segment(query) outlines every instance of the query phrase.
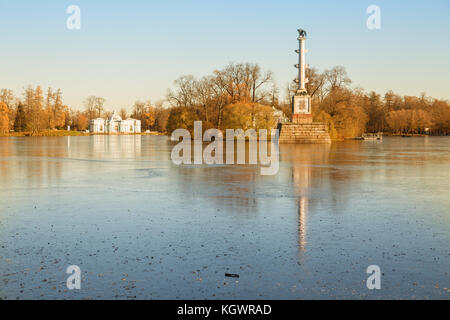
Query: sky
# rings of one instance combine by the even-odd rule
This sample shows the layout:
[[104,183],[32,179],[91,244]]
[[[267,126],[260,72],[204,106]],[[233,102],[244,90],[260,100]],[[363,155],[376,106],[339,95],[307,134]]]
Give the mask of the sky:
[[[191,74],[198,77],[207,75],[231,62],[246,62],[257,63],[265,70],[272,70],[281,92],[295,78],[297,57],[294,51],[298,46],[296,29],[303,28],[308,32],[307,49],[307,63],[321,71],[340,65],[346,68],[354,86],[383,94],[389,90],[406,95],[418,95],[424,92],[429,96],[441,99],[450,99],[450,0],[417,1],[413,0],[322,0],[317,1],[215,0],[168,0],[162,1],[126,0],[69,0],[0,0],[0,88],[10,88],[19,96],[28,85],[62,89],[65,103],[76,109],[82,109],[84,100],[91,95],[105,97],[107,110],[130,109],[136,100],[156,101],[165,98],[167,90],[179,76]],[[81,30],[69,30],[65,24],[69,16],[66,11],[70,5],[78,5],[81,11]],[[378,5],[381,11],[381,30],[368,30],[366,23],[369,16],[366,11],[369,5]]]

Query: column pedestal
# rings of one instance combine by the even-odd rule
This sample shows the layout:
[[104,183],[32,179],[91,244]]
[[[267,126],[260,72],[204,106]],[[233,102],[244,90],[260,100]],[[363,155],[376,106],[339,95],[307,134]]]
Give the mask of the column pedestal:
[[294,114],[293,116],[292,123],[297,124],[309,124],[313,123],[313,116],[310,114]]
[[302,94],[296,94],[293,98],[293,103],[292,112],[293,110],[292,122],[300,124],[305,123],[307,124],[312,123],[311,104],[311,98],[306,92]]

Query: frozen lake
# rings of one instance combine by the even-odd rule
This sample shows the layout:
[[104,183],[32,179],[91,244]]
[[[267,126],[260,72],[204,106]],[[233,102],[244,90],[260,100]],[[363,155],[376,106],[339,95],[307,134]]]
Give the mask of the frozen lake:
[[[133,136],[95,136],[85,137],[0,138],[0,299],[319,299],[450,298],[450,137],[387,138],[382,142],[342,142],[330,146],[282,145],[280,171],[276,176],[261,176],[258,166],[199,166],[177,167],[170,160],[171,145],[165,137]],[[82,270],[82,290],[68,291],[66,285],[66,267],[77,264]],[[381,290],[368,290],[366,268],[377,264],[383,273]],[[239,274],[241,278],[226,278],[225,273]]]

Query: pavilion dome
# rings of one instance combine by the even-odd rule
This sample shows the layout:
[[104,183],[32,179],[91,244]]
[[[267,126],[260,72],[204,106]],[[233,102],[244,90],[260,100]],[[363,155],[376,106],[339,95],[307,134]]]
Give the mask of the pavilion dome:
[[122,121],[122,119],[116,112],[115,110],[111,116],[110,116],[108,120],[111,121]]

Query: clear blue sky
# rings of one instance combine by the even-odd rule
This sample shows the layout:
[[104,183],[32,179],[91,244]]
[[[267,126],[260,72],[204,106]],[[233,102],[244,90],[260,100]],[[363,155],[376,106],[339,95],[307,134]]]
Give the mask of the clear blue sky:
[[[130,108],[135,100],[142,99],[158,100],[164,98],[167,90],[180,75],[191,74],[198,76],[206,75],[230,62],[253,62],[273,71],[281,90],[295,77],[297,27],[308,30],[308,64],[321,70],[337,65],[345,66],[355,85],[382,93],[390,89],[401,94],[419,95],[422,91],[437,98],[450,99],[450,0],[414,1],[408,0],[372,1],[342,0],[313,1],[215,0],[152,1],[136,0],[121,1],[81,0],[64,1],[46,0],[0,0],[0,22],[1,38],[0,61],[0,88],[11,88],[19,95],[28,84],[62,88],[66,104],[80,108],[87,95],[98,95],[107,99],[106,107],[111,109]],[[366,8],[372,4],[381,6],[382,30],[372,31],[366,28]],[[66,9],[71,3],[81,7],[81,31],[69,31],[66,27]]]

